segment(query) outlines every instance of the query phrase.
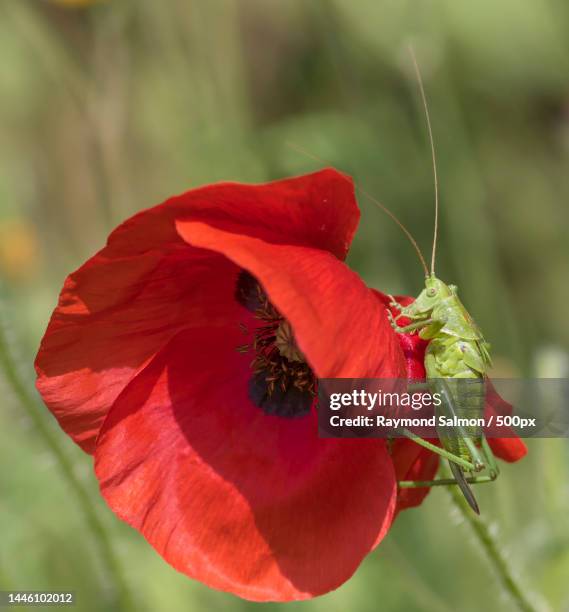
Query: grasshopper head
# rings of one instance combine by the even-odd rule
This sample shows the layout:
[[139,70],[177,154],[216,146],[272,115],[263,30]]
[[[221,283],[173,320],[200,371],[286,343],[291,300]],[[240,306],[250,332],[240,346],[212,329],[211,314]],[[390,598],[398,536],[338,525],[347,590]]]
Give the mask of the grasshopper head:
[[454,294],[454,287],[447,285],[432,274],[425,279],[425,287],[413,303],[403,309],[402,313],[407,316],[428,315],[440,300]]

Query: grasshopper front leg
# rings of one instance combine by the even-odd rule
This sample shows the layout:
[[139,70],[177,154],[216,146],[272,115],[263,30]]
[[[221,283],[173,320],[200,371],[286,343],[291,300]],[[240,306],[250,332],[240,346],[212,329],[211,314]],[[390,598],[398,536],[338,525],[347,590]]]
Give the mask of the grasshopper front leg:
[[400,311],[400,312],[405,308],[401,304],[396,301],[393,295],[389,294],[386,295],[390,298],[389,306],[394,308]]
[[395,318],[389,311],[387,313],[391,326],[396,332],[404,334],[409,333],[430,325],[436,321],[430,318],[425,319],[425,318],[420,319],[406,326],[402,327],[398,325],[397,321],[399,317],[408,315],[401,313]]

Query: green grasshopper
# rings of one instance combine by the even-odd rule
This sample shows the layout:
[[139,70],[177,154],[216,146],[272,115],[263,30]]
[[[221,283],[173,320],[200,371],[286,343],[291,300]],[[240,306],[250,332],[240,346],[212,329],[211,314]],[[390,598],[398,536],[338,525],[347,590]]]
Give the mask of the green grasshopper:
[[[446,284],[437,278],[434,271],[438,223],[438,183],[434,142],[426,98],[420,72],[412,48],[410,50],[425,112],[432,157],[435,192],[435,225],[430,273],[415,240],[393,213],[374,200],[403,230],[417,251],[426,276],[425,287],[414,301],[408,307],[402,307],[391,295],[391,306],[399,311],[395,318],[388,310],[391,325],[397,333],[418,333],[420,337],[429,341],[425,354],[426,384],[410,385],[412,390],[423,390],[439,394],[442,404],[434,409],[437,422],[440,416],[478,418],[483,417],[485,405],[485,381],[491,362],[489,347],[469,313],[458,298],[456,286]],[[442,449],[407,430],[400,431],[406,436],[449,461],[453,478],[442,478],[426,481],[399,481],[399,488],[429,487],[439,485],[458,485],[472,509],[479,514],[479,507],[469,484],[494,481],[497,477],[499,470],[493,454],[482,431],[456,426],[452,428],[436,427]],[[411,323],[402,327],[397,324],[401,317],[411,318]],[[363,192],[366,197],[372,197]]]
[[[393,300],[392,304],[400,311],[396,318],[389,314],[393,328],[399,333],[418,332],[421,338],[429,340],[425,355],[426,385],[411,385],[414,390],[424,389],[439,395],[443,402],[434,410],[438,421],[438,416],[478,418],[484,414],[485,402],[485,379],[487,370],[491,364],[488,346],[478,328],[457,296],[456,287],[446,284],[435,276],[433,271],[425,280],[425,287],[416,300],[407,307],[403,307]],[[416,442],[448,459],[454,479],[439,479],[428,481],[399,481],[399,487],[406,488],[454,484],[459,486],[472,509],[479,514],[479,508],[469,483],[481,483],[495,480],[499,472],[494,456],[483,433],[456,425],[453,432],[440,426],[437,430],[443,449],[435,446],[406,430],[402,432]],[[403,315],[413,321],[404,327],[398,326],[397,321]]]

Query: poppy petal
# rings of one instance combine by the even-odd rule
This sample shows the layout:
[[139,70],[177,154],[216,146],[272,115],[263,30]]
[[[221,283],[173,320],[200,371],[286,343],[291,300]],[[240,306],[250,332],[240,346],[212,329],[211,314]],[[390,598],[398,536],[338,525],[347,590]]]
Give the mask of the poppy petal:
[[[489,446],[494,454],[499,458],[507,462],[516,462],[523,458],[527,453],[527,448],[524,442],[511,431],[511,437],[503,438],[498,438],[492,437],[488,439]],[[493,385],[491,380],[487,380],[486,411],[487,415],[511,415],[513,410],[512,405],[502,398]]]
[[243,340],[237,327],[186,330],[173,339],[132,382],[116,401],[99,436],[96,453],[96,470],[104,497],[118,515],[141,532],[174,568],[208,585],[255,601],[305,599],[334,589],[350,577],[364,557],[385,536],[394,512],[396,490],[392,464],[384,445],[376,440],[319,440],[315,412],[296,419],[268,416],[249,401],[247,390],[250,357],[237,352],[234,347]]
[[390,326],[384,308],[363,281],[343,263],[327,252],[305,247],[271,244],[259,239],[226,232],[202,223],[191,221],[179,221],[177,225],[179,233],[193,246],[212,249],[222,253],[241,267],[247,270],[258,279],[274,305],[293,327],[298,345],[319,378],[396,378],[405,376],[405,365],[397,336]]
[[490,447],[495,455],[504,461],[511,463],[519,461],[521,459],[527,454],[528,450],[524,442],[519,438],[490,438],[488,441]]
[[351,180],[331,168],[305,176],[259,185],[223,183],[192,190],[136,215],[117,228],[111,235],[106,246],[67,279],[36,358],[37,386],[46,403],[66,432],[87,452],[93,452],[96,436],[113,401],[128,382],[171,337],[184,327],[203,325],[206,318],[210,324],[226,318],[226,305],[233,301],[216,281],[232,266],[227,260],[216,260],[217,269],[210,268],[211,254],[192,248],[180,238],[175,229],[175,219],[188,216],[247,235],[328,250],[339,258],[345,257],[359,218]]

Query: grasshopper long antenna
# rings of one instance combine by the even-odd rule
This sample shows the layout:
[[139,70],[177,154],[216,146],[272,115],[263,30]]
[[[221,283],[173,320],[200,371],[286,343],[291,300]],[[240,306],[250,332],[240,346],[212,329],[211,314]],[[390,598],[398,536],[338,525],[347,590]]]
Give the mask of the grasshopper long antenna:
[[[390,217],[400,228],[404,233],[414,248],[418,256],[426,276],[430,276],[427,265],[423,255],[416,241],[410,232],[396,216],[393,212],[362,188],[356,185],[356,190]],[[287,141],[286,145],[316,161],[325,165],[333,165],[328,162],[310,153],[293,143]]]
[[431,124],[427,101],[424,88],[421,74],[415,54],[412,45],[409,45],[409,52],[411,56],[420,92],[425,113],[431,150],[434,180],[435,200],[435,210],[434,231],[432,251],[431,262],[431,275],[434,275],[438,228],[439,197],[438,194],[438,181],[436,159],[434,141]]

